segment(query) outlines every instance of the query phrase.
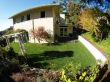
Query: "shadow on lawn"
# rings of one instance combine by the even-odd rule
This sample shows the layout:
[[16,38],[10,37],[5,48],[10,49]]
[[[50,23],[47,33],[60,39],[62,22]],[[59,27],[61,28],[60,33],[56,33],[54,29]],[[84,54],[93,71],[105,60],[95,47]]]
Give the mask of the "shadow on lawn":
[[44,53],[38,54],[30,54],[31,57],[29,57],[28,62],[29,66],[41,68],[44,68],[48,66],[49,64],[50,63],[46,62],[46,60],[50,60],[60,58],[68,57],[72,57],[74,53],[73,51],[45,51]]

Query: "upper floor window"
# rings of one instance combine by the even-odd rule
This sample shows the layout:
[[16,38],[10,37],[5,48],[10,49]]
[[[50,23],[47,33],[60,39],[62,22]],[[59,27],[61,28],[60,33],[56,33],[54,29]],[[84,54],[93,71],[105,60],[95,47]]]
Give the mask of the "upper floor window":
[[13,18],[13,24],[17,23],[16,22],[15,18],[14,20]]
[[30,20],[30,14],[27,14],[27,20]]
[[45,18],[45,11],[41,11],[41,18]]
[[24,16],[21,17],[21,22],[25,21],[24,20]]

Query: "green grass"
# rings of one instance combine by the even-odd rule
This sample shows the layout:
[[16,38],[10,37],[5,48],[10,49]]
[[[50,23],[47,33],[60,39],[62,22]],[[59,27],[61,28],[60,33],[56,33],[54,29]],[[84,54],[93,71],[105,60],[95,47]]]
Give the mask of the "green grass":
[[89,40],[89,41],[93,43],[104,52],[105,52],[107,57],[109,60],[110,62],[110,37],[107,38],[99,42],[95,42],[89,32],[85,33],[81,36],[83,36]]
[[[60,43],[56,45],[39,44],[27,43],[25,44],[26,50],[28,54],[28,55],[30,58],[30,62],[31,62],[30,64],[31,66],[44,68],[57,69],[63,68],[64,66],[70,63],[73,63],[75,65],[80,64],[82,68],[88,66],[93,65],[95,64],[95,60],[94,58],[86,48],[78,41],[76,42],[73,41],[65,43]],[[12,43],[12,47],[14,48],[15,52],[19,53],[20,51],[20,49],[18,43]]]

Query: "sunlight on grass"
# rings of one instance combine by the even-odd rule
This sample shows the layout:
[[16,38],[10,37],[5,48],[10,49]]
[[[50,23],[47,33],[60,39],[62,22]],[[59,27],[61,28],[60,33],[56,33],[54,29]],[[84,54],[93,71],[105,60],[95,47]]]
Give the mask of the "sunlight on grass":
[[[31,66],[46,68],[55,69],[59,69],[64,67],[65,65],[70,63],[71,61],[74,64],[81,64],[81,67],[89,66],[95,64],[95,60],[93,56],[90,53],[81,43],[77,41],[78,42],[70,41],[72,42],[62,43],[57,44],[59,45],[55,45],[51,44],[53,45],[41,44],[27,43],[25,44],[26,50],[27,52],[29,57],[30,57]],[[18,43],[12,43],[12,46],[16,52],[17,53],[21,52],[20,51],[20,47],[19,49],[18,45],[19,47]]]

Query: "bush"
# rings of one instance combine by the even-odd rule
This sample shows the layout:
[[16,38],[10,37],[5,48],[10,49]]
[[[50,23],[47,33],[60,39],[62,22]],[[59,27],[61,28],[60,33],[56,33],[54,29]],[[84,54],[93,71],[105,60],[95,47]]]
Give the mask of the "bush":
[[36,39],[37,39],[39,43],[43,40],[44,40],[49,43],[51,43],[51,41],[52,37],[50,33],[45,30],[44,27],[39,27],[33,30],[31,30],[31,33],[35,40]]
[[4,47],[7,46],[6,39],[5,38],[1,38],[0,41],[0,46]]
[[16,54],[14,50],[12,49],[14,48],[9,47],[11,48],[7,51],[7,55],[9,59],[16,58]]
[[79,65],[75,66],[71,64],[70,64],[65,68],[67,69],[63,69],[61,72],[61,82],[94,82],[94,81],[96,78],[99,72],[99,66],[91,66],[90,68],[90,66],[84,69],[79,70]]
[[1,60],[0,65],[0,70],[1,74],[8,74],[13,71],[18,67],[19,67],[19,60],[17,58],[16,54],[13,49],[14,48],[11,48],[7,51],[1,47],[0,48],[0,62]]

